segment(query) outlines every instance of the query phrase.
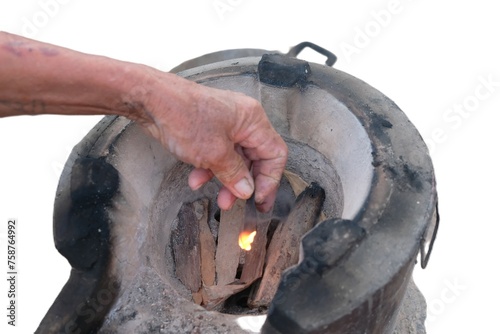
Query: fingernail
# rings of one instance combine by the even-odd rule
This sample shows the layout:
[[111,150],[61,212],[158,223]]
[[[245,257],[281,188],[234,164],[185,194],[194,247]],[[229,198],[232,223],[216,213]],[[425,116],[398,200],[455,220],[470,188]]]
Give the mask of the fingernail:
[[194,188],[193,186],[192,190],[195,191],[201,188],[204,184],[205,183],[201,183],[197,184]]
[[253,192],[254,189],[253,184],[251,184],[247,178],[243,178],[235,184],[234,188],[242,198],[246,198],[250,197]]

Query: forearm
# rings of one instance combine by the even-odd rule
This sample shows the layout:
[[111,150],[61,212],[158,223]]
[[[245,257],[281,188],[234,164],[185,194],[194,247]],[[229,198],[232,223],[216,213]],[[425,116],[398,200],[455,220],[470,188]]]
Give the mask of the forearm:
[[[255,189],[255,199],[260,209],[269,210],[272,206],[287,159],[287,148],[285,142],[273,128],[264,110],[258,101],[242,94],[200,85],[176,75],[159,71],[147,66],[119,61],[105,57],[90,55],[0,32],[0,116],[51,114],[81,115],[86,114],[113,114],[122,115],[138,122],[150,134],[179,159],[198,167],[190,177],[190,185],[196,190],[215,175],[224,185],[219,194],[218,203],[220,208],[229,209],[236,197],[249,198]],[[249,170],[247,164],[253,167],[253,176]]]
[[149,93],[148,84],[152,77],[146,74],[154,70],[145,66],[123,62],[99,56],[90,55],[0,32],[0,117],[5,116],[48,114],[119,114],[135,119],[145,118],[144,101]]

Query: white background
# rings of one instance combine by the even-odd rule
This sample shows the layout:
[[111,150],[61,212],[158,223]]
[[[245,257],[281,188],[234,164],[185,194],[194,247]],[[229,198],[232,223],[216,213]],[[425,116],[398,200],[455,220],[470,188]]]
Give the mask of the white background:
[[[166,71],[184,61],[209,52],[235,48],[258,48],[283,51],[302,41],[312,41],[336,53],[339,59],[335,67],[366,81],[395,101],[414,123],[430,147],[437,177],[442,223],[432,258],[426,271],[416,267],[415,277],[429,304],[427,328],[429,334],[462,333],[498,333],[499,278],[497,273],[500,238],[498,161],[500,88],[499,13],[493,1],[432,1],[428,0],[324,1],[205,0],[193,1],[110,1],[46,0],[12,1],[0,0],[0,29],[85,52],[146,64]],[[5,280],[0,291],[0,332],[5,333],[28,333],[34,331],[68,277],[70,267],[52,245],[52,210],[59,173],[71,149],[101,117],[25,116],[0,120],[0,184],[1,256],[5,259],[6,221],[13,216],[18,219],[19,272],[18,327],[6,326],[5,306],[7,302]],[[319,63],[324,60],[310,52],[302,57]],[[1,272],[6,272],[5,261],[0,261]]]

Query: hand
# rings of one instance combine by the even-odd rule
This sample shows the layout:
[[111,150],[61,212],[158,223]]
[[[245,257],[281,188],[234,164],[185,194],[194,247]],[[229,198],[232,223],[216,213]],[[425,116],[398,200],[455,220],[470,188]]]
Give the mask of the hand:
[[195,190],[216,176],[224,186],[219,192],[218,203],[221,209],[229,209],[237,197],[245,199],[250,197],[255,188],[255,198],[258,210],[269,211],[273,205],[278,187],[287,159],[287,146],[271,125],[261,105],[255,100],[242,94],[202,86],[171,73],[167,73],[142,65],[124,62],[104,57],[89,55],[5,33],[0,32],[0,116],[51,114],[115,114],[127,116],[141,124],[171,152],[181,160],[196,167],[189,176],[189,185]]
[[218,178],[223,185],[218,196],[218,204],[220,208],[226,210],[231,208],[237,198],[248,199],[255,189],[255,198],[258,210],[268,212],[273,206],[278,186],[287,161],[287,145],[272,126],[259,102],[243,94],[203,86],[179,77],[172,79],[171,74],[163,73],[157,76],[158,80],[150,95],[146,109],[150,114],[151,122],[142,123],[144,127],[180,160],[196,166],[189,176],[189,185],[194,190],[199,188],[214,176]]

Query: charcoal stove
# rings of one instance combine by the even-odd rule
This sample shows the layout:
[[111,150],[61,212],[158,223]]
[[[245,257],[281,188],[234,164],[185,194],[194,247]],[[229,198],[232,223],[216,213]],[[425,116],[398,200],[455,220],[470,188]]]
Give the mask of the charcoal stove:
[[[285,54],[263,50],[245,49],[222,51],[196,58],[171,70],[186,78],[208,86],[242,92],[261,101],[273,125],[290,146],[300,143],[320,155],[322,159],[305,159],[291,149],[288,167],[308,182],[334,182],[338,187],[326,187],[326,218],[302,238],[302,262],[284,273],[262,329],[262,333],[393,333],[411,284],[411,277],[419,252],[421,265],[425,268],[437,229],[438,217],[436,188],[432,164],[426,146],[418,132],[405,115],[390,99],[364,82],[332,67],[336,56],[312,43],[302,43]],[[108,116],[102,119],[73,150],[62,173],[56,195],[54,215],[54,235],[56,248],[72,265],[70,278],[40,324],[37,333],[247,333],[237,323],[237,316],[207,310],[193,303],[173,272],[170,245],[171,227],[183,202],[217,194],[218,184],[214,180],[194,193],[187,187],[187,177],[190,167],[178,161],[136,124],[125,118]],[[295,57],[303,47],[310,47],[327,56],[327,65],[306,62]]]

